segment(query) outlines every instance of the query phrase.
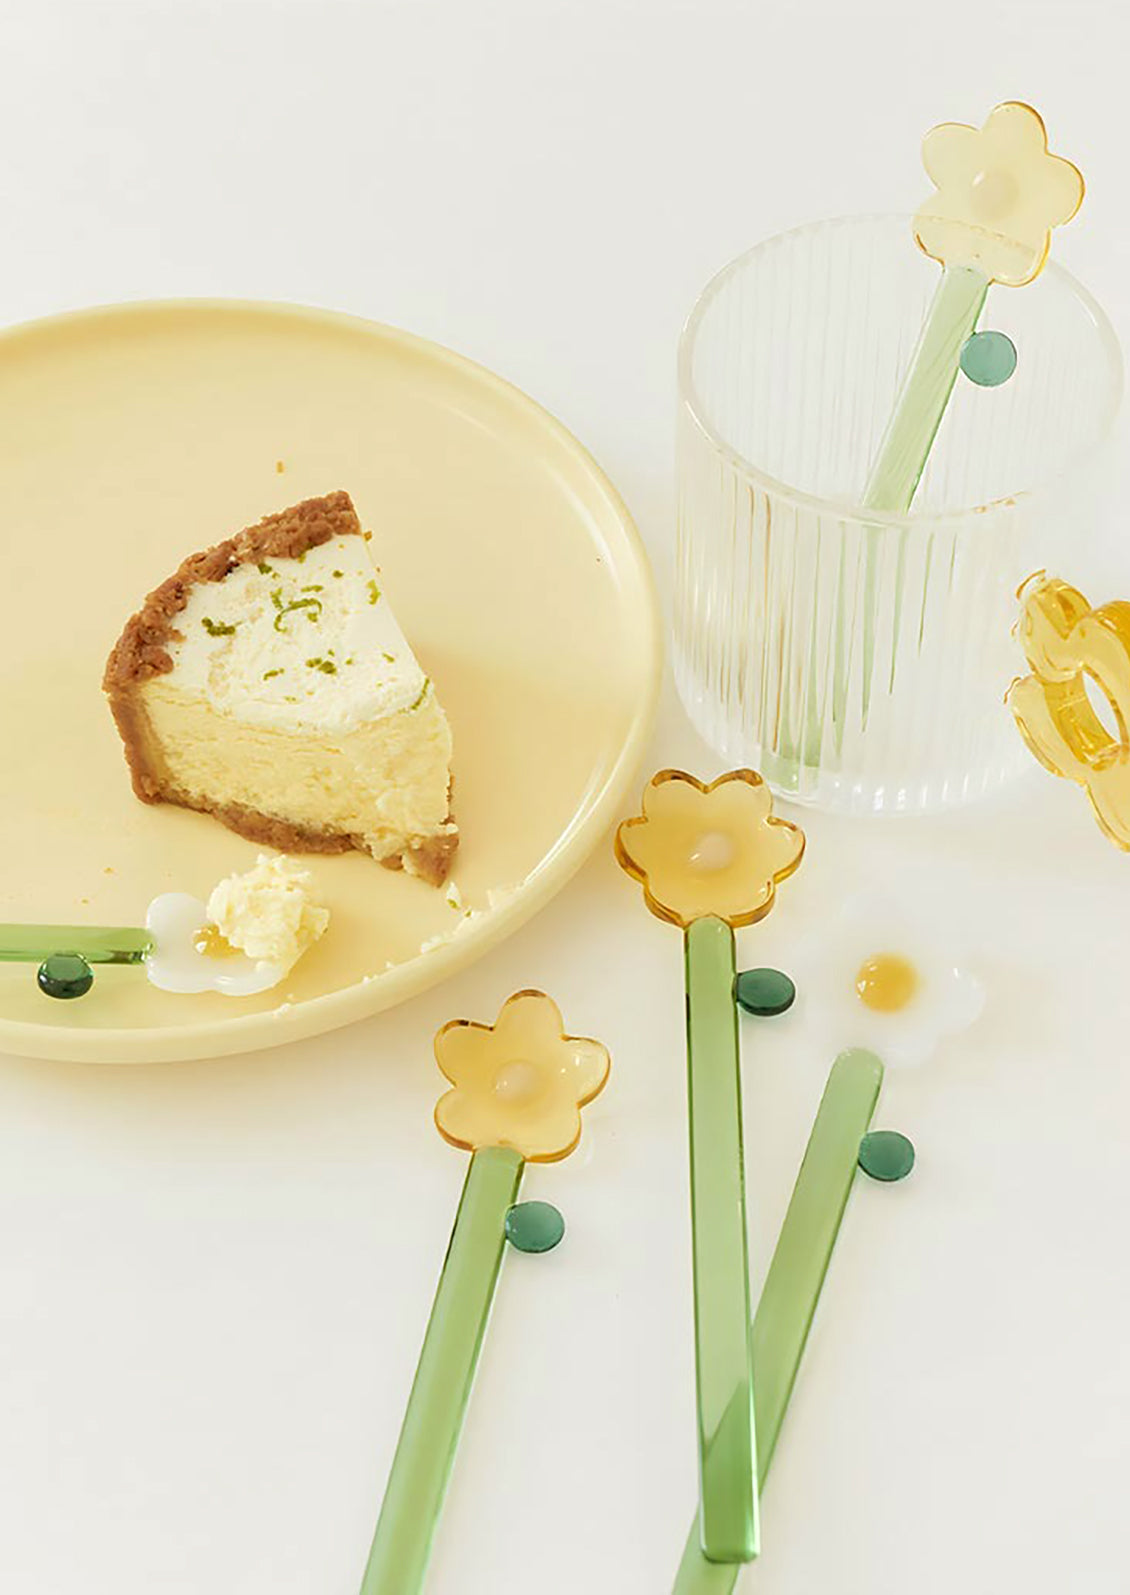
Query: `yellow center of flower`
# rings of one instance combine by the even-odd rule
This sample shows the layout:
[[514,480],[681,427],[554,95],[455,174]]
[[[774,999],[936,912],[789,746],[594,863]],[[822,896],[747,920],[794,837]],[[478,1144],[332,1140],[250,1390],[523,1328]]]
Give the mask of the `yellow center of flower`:
[[237,951],[213,923],[206,923],[196,932],[193,943],[195,950],[202,955],[213,958],[228,958],[234,956]]
[[734,863],[736,852],[733,840],[726,834],[719,832],[708,832],[699,837],[688,858],[689,865],[695,871],[705,873],[717,872],[730,867]]
[[1017,196],[1017,181],[1009,171],[989,168],[978,173],[973,180],[970,203],[973,214],[980,221],[987,224],[1001,221],[1014,206]]
[[920,982],[918,971],[910,961],[899,954],[882,953],[870,957],[861,965],[856,977],[855,988],[860,1000],[873,1011],[888,1013],[900,1011],[909,1004],[917,992]]
[[493,1092],[498,1099],[512,1106],[528,1106],[537,1100],[542,1091],[542,1072],[537,1065],[522,1059],[513,1059],[502,1065],[496,1072],[493,1082]]

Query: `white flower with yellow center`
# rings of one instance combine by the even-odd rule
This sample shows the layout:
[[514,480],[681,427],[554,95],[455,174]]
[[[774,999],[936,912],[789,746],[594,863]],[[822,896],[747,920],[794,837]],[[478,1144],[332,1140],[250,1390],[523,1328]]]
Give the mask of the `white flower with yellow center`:
[[809,1004],[825,1021],[837,1047],[862,1047],[875,1053],[890,1067],[916,1067],[929,1060],[944,1037],[963,1031],[979,1017],[986,997],[981,982],[961,965],[939,929],[929,919],[873,898],[850,901],[806,961],[798,983]]
[[207,903],[180,891],[162,894],[150,904],[145,924],[154,941],[146,960],[148,979],[160,989],[184,995],[213,991],[232,996],[252,996],[270,989],[284,979],[301,956],[326,932],[330,911],[311,901],[311,875],[288,858],[260,855],[254,869],[223,879],[212,892]]

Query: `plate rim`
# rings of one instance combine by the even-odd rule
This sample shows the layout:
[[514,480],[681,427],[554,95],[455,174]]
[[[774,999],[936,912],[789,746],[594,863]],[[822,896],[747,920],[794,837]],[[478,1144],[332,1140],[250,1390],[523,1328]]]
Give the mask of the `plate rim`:
[[109,302],[77,307],[0,327],[0,354],[13,342],[72,324],[167,312],[206,311],[264,315],[336,327],[401,348],[452,369],[489,390],[531,420],[561,447],[604,497],[624,539],[624,554],[635,579],[630,588],[646,640],[646,653],[640,661],[641,690],[622,743],[602,779],[544,859],[505,902],[487,910],[478,929],[349,986],[276,1009],[164,1028],[69,1029],[0,1017],[0,1051],[12,1057],[63,1062],[122,1064],[200,1061],[271,1048],[323,1034],[376,1015],[438,985],[506,939],[548,905],[586,861],[615,818],[639,771],[657,714],[664,664],[663,633],[656,582],[642,537],[625,500],[590,450],[552,413],[515,384],[475,360],[431,339],[365,316],[290,300],[213,296],[176,296]]

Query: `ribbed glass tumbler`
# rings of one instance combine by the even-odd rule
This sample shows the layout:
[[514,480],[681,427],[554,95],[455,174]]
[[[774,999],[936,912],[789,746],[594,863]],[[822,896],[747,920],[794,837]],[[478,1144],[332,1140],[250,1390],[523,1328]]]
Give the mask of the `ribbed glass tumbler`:
[[1053,263],[1024,288],[991,287],[979,326],[1007,333],[1019,352],[1016,370],[1000,387],[980,387],[959,375],[909,514],[864,510],[865,487],[941,273],[913,244],[910,218],[863,217],[816,224],[765,242],[728,266],[706,287],[680,341],[675,666],[680,695],[699,731],[730,763],[753,763],[779,793],[825,808],[870,812],[924,812],[987,793],[1025,766],[1027,757],[1002,698],[1020,663],[1011,634],[1017,585],[1041,566],[1069,577],[1094,522],[1104,451],[1121,398],[1123,361],[1110,323],[1084,289]]

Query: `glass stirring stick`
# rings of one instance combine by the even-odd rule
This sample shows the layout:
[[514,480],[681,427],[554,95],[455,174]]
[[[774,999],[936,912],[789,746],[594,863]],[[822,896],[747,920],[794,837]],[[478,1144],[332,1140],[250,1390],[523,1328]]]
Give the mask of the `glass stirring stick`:
[[[872,1119],[883,1077],[883,1066],[874,1054],[855,1048],[840,1054],[834,1063],[817,1114],[752,1325],[755,1366],[757,1370],[756,1402],[759,1443],[759,1482],[763,1484],[770,1465],[855,1174],[860,1144]],[[741,1567],[710,1562],[702,1555],[698,1517],[692,1524],[672,1595],[731,1595]]]
[[422,1588],[494,1295],[506,1237],[525,1250],[548,1250],[563,1231],[523,1242],[511,1220],[524,1212],[514,1206],[526,1161],[558,1162],[575,1150],[581,1135],[580,1110],[604,1088],[610,1065],[608,1051],[594,1039],[566,1035],[559,1009],[545,993],[527,990],[508,998],[494,1027],[458,1020],[442,1028],[434,1043],[438,1065],[453,1087],[438,1102],[434,1115],[439,1132],[450,1144],[473,1153],[437,1290],[361,1589],[361,1595],[414,1595]]
[[[1085,190],[1082,175],[1072,163],[1049,152],[1046,128],[1038,112],[1024,102],[1006,102],[995,107],[981,128],[944,122],[926,134],[922,148],[924,167],[936,190],[915,215],[914,238],[919,248],[942,266],[942,274],[865,486],[864,508],[904,515],[913,501],[961,369],[967,369],[981,385],[996,386],[1010,375],[1016,356],[994,376],[986,375],[984,359],[966,360],[966,350],[979,342],[991,350],[993,334],[975,331],[991,285],[1026,286],[1042,271],[1049,251],[1052,230],[1071,220],[1081,205]],[[862,713],[865,721],[870,703],[878,633],[879,535],[872,527],[865,552],[864,581]],[[894,634],[898,636],[903,594],[903,562],[900,553],[893,576]],[[847,684],[841,668],[834,689],[834,700],[843,703]]]
[[94,967],[111,965],[140,967],[151,984],[168,993],[195,994],[212,991],[233,997],[256,996],[273,988],[286,976],[294,961],[274,962],[250,956],[226,940],[209,920],[206,903],[186,892],[164,892],[149,902],[144,928],[49,924],[0,924],[0,963],[38,963],[37,985],[46,997],[67,1000],[85,997],[94,987]]
[[146,928],[23,924],[0,924],[0,962],[21,962],[40,963],[60,953],[81,957],[89,964],[137,964],[143,962],[153,946],[153,937]]
[[734,990],[736,975],[734,928],[763,919],[773,907],[776,884],[797,870],[805,845],[801,830],[773,816],[770,792],[754,770],[736,770],[707,785],[680,771],[658,773],[644,790],[641,814],[622,823],[616,838],[617,857],[623,868],[642,885],[650,911],[684,931],[700,1510],[701,1554],[712,1562],[741,1564],[755,1558],[760,1550],[753,1348],[751,1334],[739,1051]]

